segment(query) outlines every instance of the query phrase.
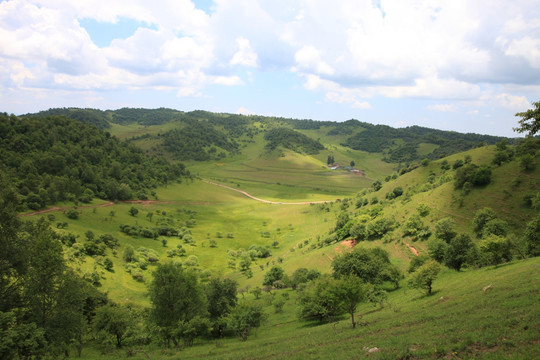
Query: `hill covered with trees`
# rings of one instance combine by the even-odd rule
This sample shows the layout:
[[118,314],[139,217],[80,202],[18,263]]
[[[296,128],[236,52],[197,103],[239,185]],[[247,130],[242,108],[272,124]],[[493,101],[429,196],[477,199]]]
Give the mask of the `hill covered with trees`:
[[147,199],[157,186],[179,181],[189,177],[189,173],[182,164],[172,164],[161,158],[148,156],[140,149],[123,141],[94,126],[76,121],[60,115],[44,117],[19,117],[0,114],[0,166],[2,172],[17,189],[23,208],[36,210],[63,201],[91,202],[94,197],[107,200]]
[[[369,131],[369,126],[351,119],[343,124],[202,112],[174,113],[175,118],[162,121],[146,113],[130,123],[131,110],[124,110],[122,123],[109,122],[111,130],[129,142],[64,116],[22,117],[3,115],[0,122],[0,249],[0,358],[74,357],[75,353],[90,359],[182,357],[187,358],[361,358],[538,358],[538,307],[535,295],[540,289],[536,280],[540,251],[540,140],[532,135],[518,140],[499,139],[494,145],[472,144],[495,139],[465,135],[439,134],[442,145],[436,145],[435,131],[418,128],[389,130],[385,153],[356,150],[339,143]],[[150,145],[167,155],[179,154],[211,175],[212,182],[191,177],[184,167],[155,156],[144,141],[151,139]],[[332,170],[324,163],[329,156],[355,161],[355,168],[381,167],[372,179],[350,170]],[[411,138],[407,153],[417,144],[421,160],[390,164],[379,159],[406,143]],[[79,205],[95,196],[105,199],[156,197],[163,201]],[[468,151],[431,159],[425,152],[445,148],[444,141],[455,147],[472,146]],[[47,201],[63,201],[61,206],[41,215],[19,216],[21,211],[48,205]],[[328,189],[349,180],[350,184],[328,195],[313,186],[286,184],[293,175],[299,178],[296,184],[315,183]],[[386,141],[377,129],[372,132],[376,142]],[[265,167],[286,167],[272,172]],[[243,181],[246,172],[255,180]],[[172,149],[163,149],[168,140]]]
[[[155,134],[146,133],[145,139],[155,139],[157,151],[169,152],[174,159],[204,161],[210,159],[219,159],[237,154],[242,151],[238,143],[253,141],[253,136],[262,131],[265,135],[265,145],[268,150],[280,147],[311,154],[323,149],[325,145],[320,143],[320,136],[326,136],[330,139],[336,136],[340,139],[331,141],[351,149],[384,154],[384,160],[390,163],[402,163],[407,164],[427,158],[432,160],[467,150],[483,144],[495,144],[503,139],[499,137],[476,134],[465,134],[449,131],[444,131],[414,126],[396,129],[385,125],[374,125],[353,119],[343,122],[304,120],[262,116],[215,113],[200,110],[187,112],[164,108],[154,109],[136,109],[126,108],[105,111],[92,109],[62,108],[64,109],[50,109],[33,115],[38,116],[63,115],[84,123],[90,123],[101,128],[108,128],[112,124],[126,125],[135,124],[146,126],[157,126],[167,124],[172,124],[173,129]],[[431,151],[426,152],[421,149],[427,145]],[[133,141],[139,140],[143,134],[139,134]],[[291,130],[300,131],[295,133]]]

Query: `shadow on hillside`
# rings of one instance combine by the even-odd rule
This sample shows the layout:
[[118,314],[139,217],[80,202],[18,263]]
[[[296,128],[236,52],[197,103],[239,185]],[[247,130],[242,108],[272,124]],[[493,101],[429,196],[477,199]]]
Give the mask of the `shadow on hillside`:
[[326,321],[321,321],[323,322],[314,319],[312,320],[305,320],[304,324],[299,327],[302,328],[312,328],[324,325],[326,325],[330,324],[344,320],[350,319],[351,318],[347,315],[343,315],[339,316],[333,317],[332,318]]
[[439,291],[441,290],[435,290],[430,293],[432,294],[427,294],[423,293],[421,294],[417,297],[412,298],[411,300],[414,301],[430,298],[434,297],[441,292]]

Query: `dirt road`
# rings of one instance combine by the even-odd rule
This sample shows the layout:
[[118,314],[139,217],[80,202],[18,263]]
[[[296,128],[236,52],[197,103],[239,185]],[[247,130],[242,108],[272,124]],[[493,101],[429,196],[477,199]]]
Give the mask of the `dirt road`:
[[[258,198],[246,192],[224,185],[212,182],[208,180],[202,179],[203,182],[238,192],[254,200],[268,204],[283,205],[303,205],[323,203],[326,203],[330,201],[319,201],[297,202],[290,202],[286,203],[266,200]],[[199,202],[195,203],[177,202],[153,200],[130,200],[126,201],[119,201],[116,203],[128,203],[145,205],[160,204],[176,204],[199,205],[211,204],[208,202]],[[64,207],[53,207],[33,212],[22,214],[19,215],[22,217],[31,216],[43,214],[58,211],[64,211],[75,208],[73,206],[68,206]],[[112,206],[116,204],[115,202],[102,203],[104,204],[95,205],[77,206],[78,209],[99,208]]]
[[244,191],[235,188],[220,184],[204,179],[202,179],[202,181],[207,183],[213,185],[225,188],[234,191],[238,192],[244,195],[245,196],[257,201],[269,204],[282,205],[300,205],[317,204],[331,202],[329,201],[318,201],[296,202],[279,202],[266,200],[258,198]]

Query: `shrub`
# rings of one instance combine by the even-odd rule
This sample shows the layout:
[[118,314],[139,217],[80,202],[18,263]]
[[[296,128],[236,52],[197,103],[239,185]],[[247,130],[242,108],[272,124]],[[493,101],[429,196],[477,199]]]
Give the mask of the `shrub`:
[[66,212],[66,216],[71,219],[78,219],[79,217],[79,212],[77,210],[71,209]]

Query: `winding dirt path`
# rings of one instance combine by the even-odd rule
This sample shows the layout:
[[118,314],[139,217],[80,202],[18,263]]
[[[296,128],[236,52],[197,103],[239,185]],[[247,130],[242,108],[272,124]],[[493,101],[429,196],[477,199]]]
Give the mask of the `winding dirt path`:
[[[129,200],[125,201],[111,202],[95,205],[76,206],[54,207],[28,213],[21,214],[18,216],[24,217],[37,215],[59,211],[64,211],[76,208],[78,209],[99,208],[112,206],[116,204],[126,203],[129,204],[139,204],[145,206],[155,204],[175,204],[198,205],[205,205],[212,204],[209,202],[178,202],[154,200]],[[290,202],[286,203],[266,200],[258,198],[244,191],[220,184],[204,179],[202,179],[203,182],[241,193],[245,196],[257,201],[269,204],[282,205],[303,205],[323,203],[326,203],[330,201],[319,201],[297,202]]]
[[258,198],[244,191],[231,187],[204,179],[201,180],[204,182],[213,185],[228,189],[242,194],[245,196],[257,201],[269,204],[282,205],[304,205],[313,204],[328,203],[329,201],[328,200],[324,201],[318,201],[296,202],[279,202],[266,200]]

